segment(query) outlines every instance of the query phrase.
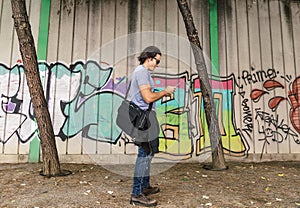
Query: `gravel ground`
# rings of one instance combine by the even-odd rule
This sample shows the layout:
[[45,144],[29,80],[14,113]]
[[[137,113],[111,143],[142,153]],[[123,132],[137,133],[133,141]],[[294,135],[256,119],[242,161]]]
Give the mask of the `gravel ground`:
[[[227,171],[212,171],[202,168],[203,164],[195,163],[161,164],[152,164],[152,170],[153,174],[151,184],[160,186],[161,192],[151,197],[159,201],[157,207],[224,207],[300,207],[300,162],[279,162],[257,163],[236,163],[229,162]],[[62,169],[72,171],[72,175],[48,178],[39,175],[42,164],[0,164],[0,207],[7,207],[123,207],[138,207],[129,204],[132,180],[133,165],[104,166],[84,164],[61,164]]]

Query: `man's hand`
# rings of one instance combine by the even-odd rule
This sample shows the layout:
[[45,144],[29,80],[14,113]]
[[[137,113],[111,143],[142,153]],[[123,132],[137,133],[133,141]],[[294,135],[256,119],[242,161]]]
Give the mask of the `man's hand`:
[[172,86],[167,86],[167,88],[165,90],[165,92],[166,90],[169,95],[174,93],[176,89],[176,87]]

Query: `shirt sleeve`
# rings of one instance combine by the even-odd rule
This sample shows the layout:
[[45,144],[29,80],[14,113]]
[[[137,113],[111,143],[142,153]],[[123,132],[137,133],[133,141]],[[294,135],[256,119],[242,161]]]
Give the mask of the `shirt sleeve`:
[[138,86],[144,85],[148,85],[146,84],[150,85],[149,77],[149,73],[148,73],[147,69],[143,70],[140,70],[136,72],[136,79]]

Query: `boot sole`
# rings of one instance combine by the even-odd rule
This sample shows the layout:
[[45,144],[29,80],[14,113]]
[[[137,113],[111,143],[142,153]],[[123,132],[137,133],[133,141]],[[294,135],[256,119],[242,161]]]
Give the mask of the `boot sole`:
[[135,205],[148,207],[152,207],[157,205],[157,202],[152,204],[146,204],[139,202],[130,200],[130,204]]

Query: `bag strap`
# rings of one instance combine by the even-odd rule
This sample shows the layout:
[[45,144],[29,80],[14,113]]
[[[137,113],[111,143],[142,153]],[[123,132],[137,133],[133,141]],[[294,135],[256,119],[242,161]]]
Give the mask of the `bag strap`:
[[[128,95],[130,90],[131,84],[131,80],[130,80],[126,94],[124,99],[127,100]],[[152,101],[149,105],[149,106],[147,110],[147,111],[151,111],[153,104],[153,103]]]
[[147,110],[147,111],[151,111],[152,109],[153,103],[152,101],[149,105],[148,109]]
[[124,98],[126,101],[130,90],[131,84],[131,80],[130,80],[127,91],[126,92],[125,98]]

